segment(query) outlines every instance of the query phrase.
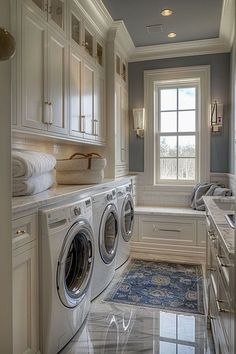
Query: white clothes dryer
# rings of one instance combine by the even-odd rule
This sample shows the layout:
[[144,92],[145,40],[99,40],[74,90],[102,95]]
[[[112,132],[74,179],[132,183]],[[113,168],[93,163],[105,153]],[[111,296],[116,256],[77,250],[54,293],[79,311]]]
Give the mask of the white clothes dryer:
[[134,208],[132,186],[131,182],[124,185],[120,186],[116,188],[117,197],[117,201],[119,220],[119,237],[117,254],[116,261],[116,269],[118,268],[128,260],[130,253],[130,242],[132,237],[134,222]]
[[70,340],[82,325],[90,309],[91,291],[91,282],[94,259],[94,243],[92,217],[92,208],[91,197],[84,200],[59,207],[41,210],[40,214],[42,231],[40,239],[40,306],[41,310],[40,325],[41,352],[44,354],[54,354],[59,352]]
[[115,260],[118,241],[118,218],[116,194],[116,189],[111,189],[92,196],[92,203],[94,227],[95,253],[94,270],[92,280],[92,299],[98,296],[108,285],[112,279],[115,273]]

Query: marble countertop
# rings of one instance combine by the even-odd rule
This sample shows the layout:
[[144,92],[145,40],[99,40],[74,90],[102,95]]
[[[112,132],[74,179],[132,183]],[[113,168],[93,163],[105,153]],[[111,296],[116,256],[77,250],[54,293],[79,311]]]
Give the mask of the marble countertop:
[[58,203],[69,198],[77,197],[86,198],[93,193],[101,191],[103,189],[111,188],[115,187],[118,183],[122,184],[127,182],[135,176],[128,175],[123,177],[112,179],[105,178],[102,183],[94,185],[57,185],[41,193],[32,196],[12,197],[12,213],[15,214],[32,209],[41,208],[50,205]]
[[[212,197],[208,196],[203,198],[205,204],[209,214],[212,219],[219,234],[223,242],[226,252],[230,255],[234,254],[235,250],[234,239],[235,241],[235,229],[231,228],[227,221],[225,217],[226,214],[230,214],[234,213],[235,205],[235,197]],[[221,209],[217,204],[217,202],[223,203],[224,209]],[[227,202],[229,202],[229,208],[227,208]]]

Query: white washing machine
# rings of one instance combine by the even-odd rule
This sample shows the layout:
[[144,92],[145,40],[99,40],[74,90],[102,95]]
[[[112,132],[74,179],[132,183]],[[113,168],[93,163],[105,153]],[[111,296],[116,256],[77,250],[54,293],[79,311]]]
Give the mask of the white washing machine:
[[42,210],[40,214],[42,231],[40,239],[40,307],[41,311],[40,322],[41,353],[45,354],[54,354],[59,352],[70,340],[82,325],[90,309],[91,293],[91,282],[94,259],[94,243],[92,217],[92,208],[91,197],[78,202],[54,208]]
[[111,189],[92,196],[93,219],[94,225],[95,255],[94,270],[92,280],[92,299],[98,296],[108,285],[112,279],[115,273],[115,260],[118,243],[118,235],[119,231],[118,228],[119,226],[116,195],[116,189]]
[[117,254],[116,261],[116,269],[118,268],[128,260],[130,253],[130,242],[132,237],[134,222],[134,205],[132,195],[133,194],[132,189],[132,184],[131,182],[124,185],[120,186],[116,188],[117,197],[117,201],[119,220],[119,237]]

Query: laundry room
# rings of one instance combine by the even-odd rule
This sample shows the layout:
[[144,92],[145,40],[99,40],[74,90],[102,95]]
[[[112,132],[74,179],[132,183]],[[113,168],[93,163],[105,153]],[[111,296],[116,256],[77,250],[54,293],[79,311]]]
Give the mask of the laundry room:
[[0,354],[217,354],[234,354],[236,350],[235,333],[235,248],[236,90],[235,0],[125,0],[2,0],[0,7],[0,142],[2,157],[0,192],[1,198],[0,279],[5,288],[0,295]]

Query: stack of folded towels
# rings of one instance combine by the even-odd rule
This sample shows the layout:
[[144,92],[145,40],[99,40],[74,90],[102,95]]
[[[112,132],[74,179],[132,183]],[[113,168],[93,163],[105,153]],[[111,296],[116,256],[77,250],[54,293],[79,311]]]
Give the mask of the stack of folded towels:
[[55,179],[53,170],[56,164],[56,160],[53,156],[46,153],[37,152],[33,151],[21,150],[13,150],[12,155],[12,164],[13,186],[12,185],[13,192],[13,196],[17,196],[32,195],[39,193],[46,190],[51,187],[54,183]]

